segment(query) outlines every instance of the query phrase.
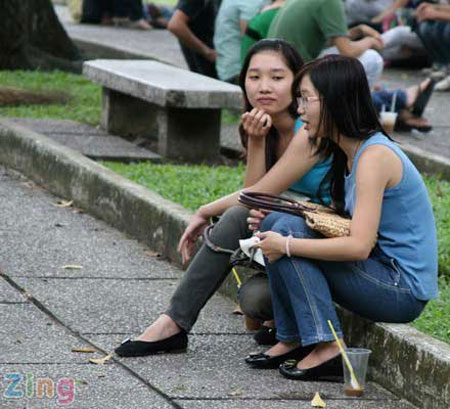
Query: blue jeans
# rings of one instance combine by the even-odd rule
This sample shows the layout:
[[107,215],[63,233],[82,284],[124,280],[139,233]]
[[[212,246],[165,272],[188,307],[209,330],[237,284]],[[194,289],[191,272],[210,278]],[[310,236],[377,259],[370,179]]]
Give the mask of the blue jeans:
[[406,108],[407,97],[406,92],[402,89],[397,89],[393,90],[386,90],[374,91],[371,93],[372,97],[372,101],[375,108],[378,114],[382,111],[383,104],[386,111],[391,111],[391,106],[393,99],[394,92],[397,94],[396,99],[395,108],[395,112],[399,113],[402,110]]
[[422,41],[433,62],[435,62],[444,65],[450,64],[450,23],[438,21],[428,20],[420,23],[415,29],[419,37]]
[[[394,260],[388,259],[377,247],[366,261],[344,262],[331,262],[298,257],[283,257],[267,266],[273,303],[274,314],[278,340],[286,342],[301,341],[303,346],[333,340],[334,338],[327,322],[330,319],[339,337],[343,336],[335,308],[334,302],[359,315],[374,321],[402,323],[414,320],[422,311],[426,303],[415,298],[404,278],[404,274]],[[262,231],[274,231],[286,236],[291,234],[296,238],[321,238],[322,236],[308,227],[302,218],[275,211],[265,218],[261,227]]]

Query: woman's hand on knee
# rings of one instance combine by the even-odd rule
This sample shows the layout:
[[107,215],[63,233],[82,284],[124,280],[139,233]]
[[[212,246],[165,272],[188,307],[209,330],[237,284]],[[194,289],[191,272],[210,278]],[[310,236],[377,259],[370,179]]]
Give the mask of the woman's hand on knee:
[[260,230],[262,220],[272,211],[261,209],[251,209],[249,213],[249,218],[248,216],[247,221],[249,228],[249,230],[253,231],[257,231]]
[[272,231],[265,232],[259,233],[256,236],[262,241],[254,246],[260,248],[269,261],[271,263],[277,260],[286,254],[286,238],[280,234]]
[[182,256],[182,260],[183,264],[189,261],[193,252],[194,247],[200,235],[202,235],[205,228],[209,222],[208,218],[205,218],[199,214],[195,212],[194,216],[185,230],[179,242],[178,247],[178,252],[180,252]]

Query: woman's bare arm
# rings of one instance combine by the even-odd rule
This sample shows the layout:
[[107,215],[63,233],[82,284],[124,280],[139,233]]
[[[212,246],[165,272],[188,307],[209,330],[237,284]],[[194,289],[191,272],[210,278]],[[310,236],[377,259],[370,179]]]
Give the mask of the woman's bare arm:
[[384,19],[385,18],[396,10],[400,8],[404,8],[408,3],[409,0],[397,0],[393,5],[389,7],[384,11],[372,19],[372,23],[381,23]]
[[[351,261],[367,259],[376,242],[378,228],[381,215],[381,210],[384,191],[394,179],[397,181],[401,180],[402,166],[400,159],[389,148],[378,146],[371,146],[363,153],[358,163],[356,178],[356,200],[354,212],[351,224],[351,235],[347,237],[316,239],[292,239],[290,246],[290,251],[292,255],[322,260],[339,261]],[[285,254],[286,238],[274,232],[261,233],[262,242],[259,246],[266,255],[272,253],[271,261],[275,260]],[[264,244],[267,239],[268,243]]]
[[[276,194],[280,194],[289,188],[295,182],[305,175],[320,159],[317,155],[314,155],[314,148],[310,145],[307,132],[302,127],[293,138],[285,152],[282,156],[266,175],[257,182],[244,190]],[[229,195],[203,206],[199,209],[199,213],[204,217],[210,217],[220,215],[228,208],[239,203],[238,201],[240,190]]]
[[[283,155],[268,173],[260,180],[245,190],[250,190],[275,194],[279,194],[287,189],[296,181],[305,175],[318,161],[319,157],[314,155],[314,151],[309,142],[307,133],[302,127],[294,137]],[[190,260],[195,243],[208,223],[210,218],[222,214],[229,208],[240,203],[238,201],[241,190],[233,193],[201,207],[197,210],[181,238],[178,247],[184,262]]]

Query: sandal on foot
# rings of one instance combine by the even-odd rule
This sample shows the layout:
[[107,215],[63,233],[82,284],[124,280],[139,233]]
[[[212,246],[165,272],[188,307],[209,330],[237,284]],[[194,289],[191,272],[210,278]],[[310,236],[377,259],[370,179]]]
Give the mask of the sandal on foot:
[[416,98],[412,107],[411,112],[414,116],[421,117],[424,111],[433,92],[434,88],[436,84],[435,80],[429,78],[429,82],[423,90],[421,88],[419,84],[418,94]]
[[400,112],[397,119],[394,130],[402,132],[410,132],[414,130],[425,133],[431,131],[432,127],[424,118],[413,115],[411,112],[405,109]]
[[412,130],[416,130],[420,132],[425,133],[429,132],[434,128],[430,125],[412,125],[399,121],[397,121],[395,127],[395,131],[398,132],[411,132]]

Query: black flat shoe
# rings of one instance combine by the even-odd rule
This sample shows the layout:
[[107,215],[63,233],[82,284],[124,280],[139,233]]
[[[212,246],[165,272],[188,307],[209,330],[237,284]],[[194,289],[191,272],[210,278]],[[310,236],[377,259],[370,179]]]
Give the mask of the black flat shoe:
[[306,369],[300,369],[296,366],[298,362],[292,360],[281,364],[278,371],[285,377],[292,380],[311,381],[326,381],[343,382],[343,373],[342,360],[340,354],[334,358],[325,362],[318,366]]
[[315,344],[310,347],[303,347],[301,346],[285,354],[280,355],[276,356],[270,356],[264,353],[252,354],[245,358],[245,362],[253,367],[263,369],[273,369],[278,368],[281,364],[287,360],[291,360],[293,359],[300,360],[307,356],[314,348]]
[[130,339],[123,341],[121,345],[114,350],[116,354],[121,357],[135,357],[167,353],[177,353],[186,352],[188,341],[187,333],[184,330],[168,338],[158,341],[153,342],[139,341],[134,341]]
[[276,338],[276,330],[275,328],[271,328],[263,325],[257,332],[253,337],[257,344],[262,345],[275,345],[278,341]]

